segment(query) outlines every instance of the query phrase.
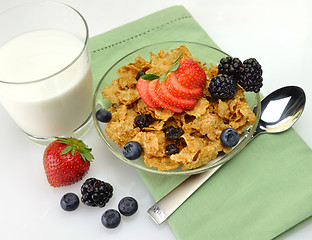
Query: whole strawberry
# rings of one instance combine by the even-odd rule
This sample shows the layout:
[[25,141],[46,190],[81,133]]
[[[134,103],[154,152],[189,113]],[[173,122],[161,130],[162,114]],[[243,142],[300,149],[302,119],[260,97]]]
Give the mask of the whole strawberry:
[[89,171],[90,163],[94,157],[91,153],[92,149],[87,147],[82,141],[74,138],[56,138],[56,140],[50,143],[46,148],[44,152],[43,159],[43,163],[47,179],[50,185],[54,187],[58,187],[70,185],[82,179],[84,175]]

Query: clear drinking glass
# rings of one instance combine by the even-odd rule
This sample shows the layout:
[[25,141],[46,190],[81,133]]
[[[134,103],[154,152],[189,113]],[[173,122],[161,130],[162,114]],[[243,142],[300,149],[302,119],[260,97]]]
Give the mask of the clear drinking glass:
[[32,139],[43,144],[48,143],[54,136],[66,136],[81,137],[89,128],[91,124],[91,110],[93,89],[88,50],[88,26],[82,15],[75,9],[67,5],[55,2],[46,1],[28,3],[6,10],[0,14],[0,28],[2,32],[0,36],[0,100],[4,107],[19,127],[23,131]]

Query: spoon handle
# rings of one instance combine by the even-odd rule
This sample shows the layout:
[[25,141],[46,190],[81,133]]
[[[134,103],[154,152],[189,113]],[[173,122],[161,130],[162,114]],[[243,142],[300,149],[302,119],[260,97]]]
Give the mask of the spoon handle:
[[[204,183],[219,169],[225,164],[223,163],[202,173],[198,174],[192,175],[185,180],[165,196],[148,209],[147,212],[154,221],[158,224],[162,223],[186,200]],[[248,129],[243,133],[241,135],[240,142],[248,136],[250,129]],[[257,135],[255,133],[251,139]],[[237,150],[236,154],[239,152]]]
[[207,180],[224,164],[221,164],[214,168],[208,170],[200,174],[196,174],[191,176],[184,181],[151,207],[147,211],[150,216],[157,224],[161,224],[187,199]]

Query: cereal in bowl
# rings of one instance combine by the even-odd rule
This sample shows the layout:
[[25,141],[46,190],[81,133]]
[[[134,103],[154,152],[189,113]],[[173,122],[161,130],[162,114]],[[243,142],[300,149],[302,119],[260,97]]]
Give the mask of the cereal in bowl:
[[[183,45],[169,51],[161,50],[158,54],[150,53],[150,61],[145,60],[141,56],[137,56],[133,62],[118,69],[118,78],[112,81],[112,85],[105,87],[102,92],[102,97],[111,100],[110,110],[112,117],[105,129],[105,134],[122,148],[128,142],[134,141],[140,144],[145,165],[149,167],[155,167],[161,171],[173,169],[180,167],[184,170],[198,168],[216,157],[221,152],[228,153],[232,147],[225,147],[220,140],[220,134],[224,129],[233,128],[239,133],[247,126],[255,122],[256,118],[246,101],[243,88],[237,84],[233,76],[221,74],[216,65],[212,63],[208,66],[192,56],[188,49]],[[220,90],[220,86],[227,90]]]

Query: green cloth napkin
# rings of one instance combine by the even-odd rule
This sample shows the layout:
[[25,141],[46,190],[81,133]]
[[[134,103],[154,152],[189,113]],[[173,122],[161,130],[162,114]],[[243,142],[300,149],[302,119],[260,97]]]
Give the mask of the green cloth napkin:
[[[274,135],[264,134],[256,138],[236,157],[226,164],[203,185],[168,219],[170,225],[177,238],[181,240],[197,239],[234,240],[272,239],[284,233],[312,215],[312,151],[292,128],[286,132]],[[90,42],[92,69],[95,87],[108,68],[124,55],[140,47],[162,41],[176,40],[195,41],[218,47],[185,8],[181,6],[173,6],[92,38]],[[156,202],[178,184],[187,177],[168,177],[139,171],[140,175]]]

